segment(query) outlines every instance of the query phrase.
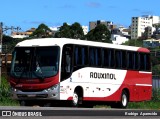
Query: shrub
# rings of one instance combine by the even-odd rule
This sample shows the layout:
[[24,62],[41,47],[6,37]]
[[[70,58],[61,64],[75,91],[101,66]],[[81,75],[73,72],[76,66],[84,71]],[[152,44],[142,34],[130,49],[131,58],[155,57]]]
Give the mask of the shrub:
[[155,101],[160,101],[160,89],[156,88],[158,89],[153,89],[152,92],[152,100]]
[[0,91],[0,99],[4,97],[10,97],[11,93],[10,92],[10,86],[7,80],[7,77],[6,76],[2,76],[1,80]]

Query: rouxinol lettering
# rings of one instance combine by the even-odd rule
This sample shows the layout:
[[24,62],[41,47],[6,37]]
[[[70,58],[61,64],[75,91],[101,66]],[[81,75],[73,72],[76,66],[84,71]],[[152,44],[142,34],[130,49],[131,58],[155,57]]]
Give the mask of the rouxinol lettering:
[[90,72],[90,78],[94,78],[103,79],[112,79],[116,80],[115,74],[109,73],[100,73],[94,72]]

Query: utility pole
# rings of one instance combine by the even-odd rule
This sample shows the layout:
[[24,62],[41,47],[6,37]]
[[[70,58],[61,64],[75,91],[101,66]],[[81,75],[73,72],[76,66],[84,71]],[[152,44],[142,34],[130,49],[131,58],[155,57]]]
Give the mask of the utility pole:
[[10,27],[5,26],[7,27],[3,27],[3,23],[1,21],[0,23],[0,84],[1,86],[1,82],[2,68],[2,57],[1,57],[3,45],[2,46],[3,32],[9,30],[14,31],[12,30],[17,30],[17,31],[21,29],[20,27],[16,27],[16,28],[12,26]]
[[2,58],[1,56],[2,52],[2,43],[3,31],[3,27],[2,29],[3,24],[4,23],[0,22],[0,86],[1,84],[1,73],[2,75],[1,71],[2,63]]

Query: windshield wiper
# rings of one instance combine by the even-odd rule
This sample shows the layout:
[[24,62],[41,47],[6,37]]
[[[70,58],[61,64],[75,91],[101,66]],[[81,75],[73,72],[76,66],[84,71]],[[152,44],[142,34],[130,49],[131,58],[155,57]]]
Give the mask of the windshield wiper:
[[41,68],[40,71],[36,71],[35,70],[34,75],[40,79],[40,80],[44,80],[45,77],[42,71],[41,72]]

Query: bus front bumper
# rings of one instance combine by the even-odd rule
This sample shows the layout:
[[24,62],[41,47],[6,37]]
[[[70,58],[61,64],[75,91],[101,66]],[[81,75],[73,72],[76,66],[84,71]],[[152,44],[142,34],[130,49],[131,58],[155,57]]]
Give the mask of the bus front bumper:
[[33,92],[24,92],[20,90],[16,89],[12,87],[11,90],[12,98],[18,100],[34,100],[32,99],[37,100],[35,99],[40,100],[60,100],[59,86],[57,85],[58,86],[54,86],[50,88],[42,90],[43,91]]

